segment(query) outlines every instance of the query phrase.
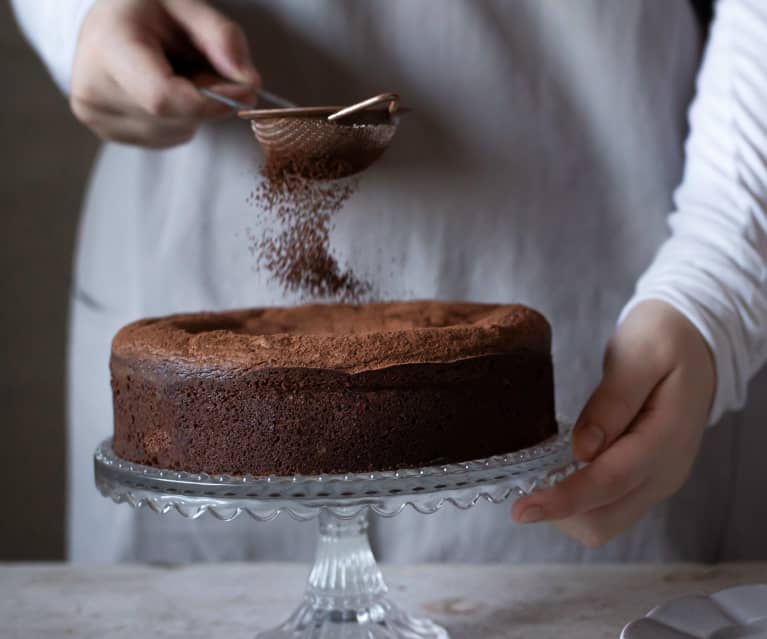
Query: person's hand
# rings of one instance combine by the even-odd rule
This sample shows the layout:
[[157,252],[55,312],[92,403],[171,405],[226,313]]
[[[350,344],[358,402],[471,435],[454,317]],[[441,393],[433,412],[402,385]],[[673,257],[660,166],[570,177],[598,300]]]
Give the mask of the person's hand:
[[252,103],[261,79],[251,61],[247,40],[239,26],[201,0],[97,0],[85,18],[80,32],[73,70],[70,97],[70,105],[75,116],[103,139],[156,148],[172,146],[189,140],[203,120],[229,114],[229,108],[200,95],[194,84],[205,85],[236,100]]
[[638,521],[652,506],[676,492],[687,478],[700,445],[715,391],[715,370],[711,354],[704,340],[692,324],[670,305],[659,301],[647,301],[636,306],[617,329],[607,348],[602,379],[577,420],[573,436],[573,448],[576,459],[591,463],[551,489],[519,499],[512,508],[512,517],[521,524],[548,520],[570,536],[591,547],[600,546]]

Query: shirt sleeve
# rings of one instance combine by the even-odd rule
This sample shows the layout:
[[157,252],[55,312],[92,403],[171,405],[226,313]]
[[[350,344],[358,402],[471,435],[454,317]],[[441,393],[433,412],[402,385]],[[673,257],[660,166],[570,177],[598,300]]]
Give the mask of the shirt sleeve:
[[686,158],[683,179],[674,196],[675,209],[669,219],[671,235],[660,248],[651,265],[638,282],[635,293],[621,314],[621,320],[640,302],[652,298],[668,302],[688,318],[706,340],[714,356],[717,375],[717,389],[709,420],[714,423],[724,412],[739,408],[745,403],[748,381],[767,360],[767,2],[763,0],[719,0],[697,85],[697,94],[690,110],[690,132],[686,144]]
[[67,92],[69,88],[76,47],[82,22],[95,0],[10,0],[21,29],[42,59],[56,83],[62,91]]

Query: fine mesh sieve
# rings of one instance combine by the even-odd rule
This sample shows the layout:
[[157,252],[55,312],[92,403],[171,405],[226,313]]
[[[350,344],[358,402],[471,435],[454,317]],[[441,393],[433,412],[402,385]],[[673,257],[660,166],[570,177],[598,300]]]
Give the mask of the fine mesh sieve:
[[239,117],[249,120],[256,138],[263,149],[267,166],[276,171],[288,170],[310,178],[329,179],[345,177],[363,171],[379,158],[391,141],[398,127],[399,99],[398,94],[389,93],[376,96],[347,107],[306,107],[239,110]]
[[[391,141],[397,129],[399,121],[398,115],[408,111],[399,107],[399,96],[395,93],[384,93],[346,107],[295,107],[290,101],[262,89],[257,92],[259,96],[281,108],[256,109],[220,94],[204,86],[197,86],[201,94],[226,104],[237,111],[239,117],[250,121],[256,138],[263,148],[267,170],[297,173],[309,178],[326,179],[340,178],[363,171],[379,158]],[[198,78],[206,73],[208,79],[217,75],[190,43],[174,54],[172,61],[174,70],[181,75]]]

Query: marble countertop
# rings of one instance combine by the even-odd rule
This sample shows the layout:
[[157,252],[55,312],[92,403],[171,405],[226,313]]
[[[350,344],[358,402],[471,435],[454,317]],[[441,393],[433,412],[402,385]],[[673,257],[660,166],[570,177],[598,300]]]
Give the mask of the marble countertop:
[[[290,613],[300,598],[308,567],[294,564],[233,563],[176,566],[134,565],[0,564],[0,636],[4,639],[72,638],[77,639],[137,639],[203,638],[252,639],[256,632],[277,624]],[[452,639],[562,639],[586,639],[617,638],[623,626],[658,603],[677,596],[699,592],[710,593],[729,586],[767,581],[767,563],[741,563],[710,566],[686,564],[654,565],[474,565],[444,564],[383,567],[394,600],[411,612],[430,617],[448,629]]]

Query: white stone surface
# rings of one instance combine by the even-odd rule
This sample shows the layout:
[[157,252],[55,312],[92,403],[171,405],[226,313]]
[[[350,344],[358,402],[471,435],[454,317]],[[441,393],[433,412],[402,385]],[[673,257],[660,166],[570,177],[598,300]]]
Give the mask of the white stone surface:
[[[0,638],[5,639],[139,639],[253,639],[255,633],[281,621],[298,601],[308,567],[303,565],[231,563],[176,566],[118,565],[80,566],[60,564],[0,564]],[[393,599],[413,613],[427,615],[447,627],[453,639],[588,639],[617,638],[623,625],[648,611],[655,604],[683,594],[715,591],[738,584],[767,582],[767,563],[745,563],[711,566],[689,565],[549,565],[543,566],[497,565],[493,566],[451,565],[384,566]]]

